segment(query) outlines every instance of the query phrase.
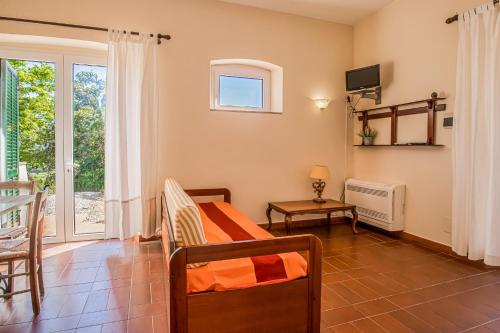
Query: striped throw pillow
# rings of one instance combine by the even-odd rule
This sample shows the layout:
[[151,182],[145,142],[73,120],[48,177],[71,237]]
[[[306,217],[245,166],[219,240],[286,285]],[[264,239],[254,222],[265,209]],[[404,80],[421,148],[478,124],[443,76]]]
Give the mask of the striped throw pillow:
[[[177,181],[171,178],[167,178],[165,182],[165,197],[170,221],[174,235],[176,246],[183,247],[198,245],[207,244],[207,240],[202,225],[200,213],[196,204],[184,191]],[[197,267],[204,264],[194,264],[189,267]]]

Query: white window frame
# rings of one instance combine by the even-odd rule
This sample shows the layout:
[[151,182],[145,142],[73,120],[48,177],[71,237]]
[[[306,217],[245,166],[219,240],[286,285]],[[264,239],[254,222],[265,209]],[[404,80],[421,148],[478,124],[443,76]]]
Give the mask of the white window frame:
[[[238,64],[212,64],[211,67],[211,103],[210,101],[211,110],[218,111],[233,111],[256,112],[271,113],[272,79],[271,70],[265,68],[248,65]],[[222,76],[245,78],[262,80],[263,84],[263,90],[262,94],[263,98],[263,108],[228,106],[219,104],[220,82],[220,76]]]
[[65,224],[64,228],[65,232],[65,242],[96,240],[104,239],[104,232],[100,233],[76,233],[75,222],[76,217],[75,214],[74,180],[74,131],[74,112],[73,107],[74,99],[74,65],[81,65],[102,66],[107,67],[107,58],[104,56],[82,56],[64,55],[64,135],[64,168],[65,204],[64,208],[65,214]]
[[64,99],[63,95],[64,89],[64,57],[62,53],[43,52],[43,50],[32,49],[14,48],[6,47],[0,51],[0,58],[9,59],[49,62],[54,64],[55,68],[55,138],[56,142],[55,151],[56,191],[55,197],[56,209],[55,213],[56,223],[56,235],[44,237],[43,244],[54,243],[60,243],[65,241],[64,236],[64,231],[65,225],[64,221],[65,213],[64,177],[63,162],[64,151],[63,147],[64,141],[64,130],[63,126],[64,120]]
[[72,164],[73,160],[73,117],[73,64],[107,65],[107,59],[105,55],[95,55],[91,52],[80,51],[77,53],[87,53],[91,55],[74,55],[69,52],[52,52],[43,48],[38,49],[7,47],[0,49],[0,59],[13,59],[49,62],[55,64],[55,131],[56,149],[55,153],[56,189],[56,235],[44,237],[43,244],[103,239],[105,233],[83,234],[74,234],[74,207],[73,174]]

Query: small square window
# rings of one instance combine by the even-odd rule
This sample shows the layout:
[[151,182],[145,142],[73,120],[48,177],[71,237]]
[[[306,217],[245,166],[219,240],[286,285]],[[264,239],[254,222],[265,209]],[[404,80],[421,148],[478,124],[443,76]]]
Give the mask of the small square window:
[[264,79],[219,75],[219,105],[224,107],[253,108],[262,109],[264,106],[263,93]]

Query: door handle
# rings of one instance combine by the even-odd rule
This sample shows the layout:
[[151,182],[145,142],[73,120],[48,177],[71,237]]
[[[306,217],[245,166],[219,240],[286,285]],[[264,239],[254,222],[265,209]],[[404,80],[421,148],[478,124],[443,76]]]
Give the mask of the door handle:
[[67,171],[69,173],[73,171],[74,165],[72,162],[67,162],[65,163],[65,167],[66,173]]
[[71,162],[66,162],[65,164],[65,168],[66,172],[72,172],[75,168],[79,168],[80,166],[79,164]]

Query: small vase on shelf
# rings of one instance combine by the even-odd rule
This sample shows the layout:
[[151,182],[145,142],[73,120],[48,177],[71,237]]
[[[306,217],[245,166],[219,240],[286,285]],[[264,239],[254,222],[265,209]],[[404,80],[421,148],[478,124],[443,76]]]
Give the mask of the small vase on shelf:
[[364,127],[358,134],[362,139],[362,144],[366,146],[373,145],[375,137],[376,137],[377,133],[378,132],[374,129],[368,126]]
[[374,139],[374,137],[363,137],[363,145],[367,146],[369,145],[373,145]]

